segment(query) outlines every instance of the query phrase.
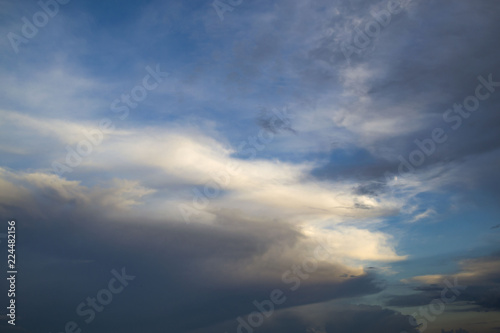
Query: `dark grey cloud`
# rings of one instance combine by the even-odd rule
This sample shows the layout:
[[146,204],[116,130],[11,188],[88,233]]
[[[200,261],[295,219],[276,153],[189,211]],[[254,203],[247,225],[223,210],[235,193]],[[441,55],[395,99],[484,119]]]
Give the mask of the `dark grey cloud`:
[[[269,333],[274,332],[320,333],[367,332],[399,332],[406,331],[410,333],[414,333],[418,332],[410,325],[409,317],[392,310],[384,309],[378,306],[352,305],[347,305],[342,308],[338,307],[327,307],[323,310],[317,306],[313,308],[303,307],[297,307],[290,309],[282,310],[275,312],[269,317],[260,326],[253,328],[253,332]],[[226,323],[191,332],[192,333],[236,332],[238,326],[233,323]],[[242,328],[242,332],[251,333]],[[310,313],[314,313],[313,317]]]
[[408,295],[404,295],[394,296],[389,299],[385,304],[386,306],[405,307],[425,306],[430,304],[434,299],[440,299],[440,292],[445,287],[437,287],[430,286],[428,287],[421,287],[413,289],[420,292],[414,294]]
[[286,114],[287,110],[277,110],[279,109],[270,110],[264,107],[261,109],[257,118],[257,123],[260,127],[269,132],[276,134],[282,131],[287,131],[296,134],[296,131],[292,127],[292,115]]
[[[500,311],[500,294],[497,287],[474,285],[470,285],[465,291],[461,291],[458,301],[464,301],[472,305],[477,305],[476,311]],[[392,296],[385,304],[386,306],[403,307],[407,307],[428,306],[433,300],[441,298],[441,291],[446,287],[442,286],[441,287],[424,290],[420,289],[420,292],[415,294],[410,295]],[[470,311],[470,309],[466,309],[465,311]]]
[[386,183],[376,181],[372,181],[370,182],[363,183],[359,185],[352,189],[354,193],[359,195],[374,196],[374,197],[384,190],[385,184]]
[[447,277],[443,276],[443,284],[438,285],[434,284],[428,285],[423,285],[413,288],[417,293],[406,295],[391,296],[384,304],[388,306],[405,307],[424,306],[430,304],[433,299],[441,299],[442,291],[446,289],[448,285],[445,285],[444,280],[453,281],[460,286],[459,293],[456,300],[466,302],[472,305],[476,305],[476,311],[500,311],[500,270],[496,264],[500,257],[498,253],[485,256],[471,259],[466,259],[462,261],[462,268],[468,273],[463,275],[459,274]]
[[[361,55],[353,54],[349,68],[338,50],[343,31],[355,33],[354,27],[349,25],[349,19],[355,17],[362,18],[357,27],[363,28],[372,17],[370,13],[372,2],[358,1],[354,7],[346,4],[338,7],[341,15],[332,21],[332,34],[310,52],[312,59],[332,59],[332,51],[338,55],[338,59],[330,63],[333,72],[338,74],[343,70],[360,66],[377,72],[364,82],[365,96],[370,98],[370,118],[383,119],[407,115],[408,132],[390,135],[374,140],[370,147],[371,160],[360,160],[357,155],[353,156],[352,163],[348,168],[342,168],[333,160],[315,173],[318,177],[366,179],[385,181],[384,172],[397,173],[399,162],[396,157],[400,155],[407,159],[410,153],[418,148],[414,141],[430,138],[433,128],[444,128],[449,139],[444,143],[436,145],[436,151],[430,156],[426,156],[424,164],[418,167],[417,171],[460,164],[469,159],[477,159],[480,155],[489,160],[489,165],[497,165],[499,160],[498,151],[500,139],[497,129],[500,123],[500,91],[493,92],[468,119],[463,119],[460,127],[455,132],[443,118],[443,113],[455,103],[463,103],[466,96],[473,95],[478,84],[478,75],[486,78],[491,74],[494,81],[500,82],[498,62],[500,51],[498,44],[492,42],[500,26],[497,19],[500,9],[496,4],[487,1],[474,3],[463,1],[446,4],[434,1],[424,2],[413,1],[401,14],[393,15],[390,23]],[[484,165],[481,171],[466,166],[457,177],[473,174],[476,187],[490,189],[497,197],[499,193],[486,183],[491,182],[498,186],[498,174],[494,174],[494,170]],[[363,115],[366,110],[358,108],[356,102],[344,105],[341,98],[338,102],[352,113]],[[331,83],[321,85],[327,89],[337,89],[341,83],[334,79]],[[378,153],[384,150],[393,152],[394,156],[390,158]],[[411,127],[418,118],[423,124],[416,130]],[[321,77],[315,77],[318,82],[325,82]],[[381,6],[387,2],[378,2]]]
[[358,308],[350,309],[343,311],[334,314],[334,318],[326,323],[325,329],[326,333],[339,333],[358,332],[362,333],[375,332],[399,332],[403,331],[412,332],[418,332],[415,328],[410,325],[409,316],[404,316],[397,312],[376,306],[359,306]]
[[[17,296],[19,316],[18,325],[31,332],[61,331],[67,321],[76,321],[85,332],[107,332],[111,331],[134,332],[140,329],[150,332],[185,332],[229,321],[255,310],[253,300],[266,300],[273,289],[280,288],[286,293],[287,299],[280,309],[335,299],[376,293],[381,290],[373,273],[343,279],[337,278],[346,271],[342,265],[320,263],[316,273],[301,282],[298,290],[292,290],[293,283],[282,281],[282,274],[297,263],[293,258],[279,257],[270,262],[263,256],[272,249],[288,250],[303,236],[291,225],[276,221],[250,221],[231,212],[219,212],[215,226],[208,226],[195,223],[188,224],[167,219],[133,218],[119,214],[111,218],[108,214],[111,209],[117,214],[120,210],[94,201],[92,192],[80,197],[77,189],[62,188],[53,183],[31,188],[31,194],[10,205],[0,205],[4,212],[17,220],[19,267],[18,283],[22,288]],[[76,307],[88,297],[95,297],[99,290],[107,287],[114,268],[119,272],[122,268],[136,278],[103,309],[89,325],[85,324],[82,317],[76,314]]]

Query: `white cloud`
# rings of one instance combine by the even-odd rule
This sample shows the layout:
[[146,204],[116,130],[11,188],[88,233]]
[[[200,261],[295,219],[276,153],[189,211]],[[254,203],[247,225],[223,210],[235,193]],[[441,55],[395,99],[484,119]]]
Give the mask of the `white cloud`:
[[[355,184],[349,181],[341,182],[315,181],[308,174],[316,166],[312,163],[292,163],[275,160],[252,160],[238,159],[232,155],[236,149],[206,134],[201,128],[188,127],[150,128],[117,131],[108,137],[68,176],[85,182],[70,181],[40,172],[4,173],[2,178],[13,179],[20,183],[19,189],[42,188],[51,188],[60,200],[76,200],[101,206],[111,207],[108,214],[132,214],[138,217],[145,213],[155,221],[166,215],[178,220],[182,220],[178,205],[193,205],[192,190],[196,187],[200,189],[211,180],[212,175],[224,174],[219,182],[222,192],[208,202],[203,213],[193,217],[193,221],[216,222],[220,212],[231,210],[239,214],[259,220],[280,219],[301,227],[304,236],[309,240],[298,248],[306,249],[317,240],[328,243],[336,257],[354,261],[391,261],[405,259],[396,253],[389,235],[365,227],[379,222],[379,218],[393,214],[398,210],[398,204],[390,197],[377,198],[354,195],[352,189]],[[8,113],[10,120],[26,119],[16,124],[21,128],[37,134],[41,142],[48,134],[65,143],[75,142],[70,129],[78,131],[84,127],[73,123],[62,126],[44,120],[36,121],[31,117]],[[90,187],[86,184],[90,173],[96,186]],[[27,194],[17,191],[12,192],[16,199]],[[12,182],[6,182],[4,186],[7,190]],[[226,172],[234,168],[237,172]],[[147,195],[149,200],[142,200]]]
[[423,212],[415,215],[409,222],[412,223],[416,222],[420,220],[425,219],[436,214],[436,211],[433,209],[429,208]]

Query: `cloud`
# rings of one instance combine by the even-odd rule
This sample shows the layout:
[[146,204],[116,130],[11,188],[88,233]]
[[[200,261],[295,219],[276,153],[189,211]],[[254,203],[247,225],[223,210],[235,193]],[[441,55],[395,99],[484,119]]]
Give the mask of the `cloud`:
[[[168,195],[167,186],[177,186],[177,199],[171,198],[177,203],[184,202],[191,205],[188,193],[196,186],[203,186],[211,181],[211,186],[221,187],[232,196],[221,195],[211,200],[211,207],[239,209],[249,214],[265,214],[297,220],[312,219],[337,223],[357,218],[366,219],[393,214],[398,208],[398,204],[389,197],[375,199],[368,196],[352,194],[350,182],[332,184],[328,182],[319,183],[309,179],[308,175],[314,167],[314,162],[291,163],[258,159],[242,159],[234,156],[235,152],[243,153],[250,148],[233,147],[218,138],[219,134],[210,129],[209,125],[202,127],[185,125],[159,128],[154,127],[120,130],[116,130],[109,134],[102,133],[102,143],[93,147],[89,156],[82,156],[82,161],[68,177],[76,177],[90,173],[99,173],[104,177],[112,171],[115,178],[122,178],[138,182],[156,191],[158,195]],[[10,136],[10,140],[27,131],[31,132],[35,140],[42,146],[44,141],[55,142],[54,146],[60,148],[60,154],[53,148],[50,156],[40,156],[39,167],[46,167],[55,161],[64,164],[68,154],[66,145],[70,145],[77,152],[79,142],[87,140],[85,133],[94,133],[98,129],[88,125],[83,126],[72,122],[56,123],[10,112],[5,113],[18,128]],[[153,179],[153,175],[160,178],[161,182]],[[17,121],[21,117],[23,122]]]
[[[26,295],[32,295],[37,289],[38,300],[19,298],[19,302],[29,304],[26,314],[43,329],[55,329],[75,317],[74,309],[85,296],[101,289],[103,275],[120,265],[138,277],[124,293],[116,313],[138,313],[134,304],[148,303],[147,314],[156,318],[166,306],[176,319],[169,321],[167,328],[174,330],[186,330],[201,327],[247,313],[252,309],[252,299],[265,299],[272,289],[281,288],[291,294],[284,308],[359,295],[376,293],[381,290],[373,282],[375,277],[357,266],[349,265],[349,259],[377,261],[402,260],[391,247],[387,235],[350,227],[322,231],[316,227],[301,228],[285,220],[273,220],[246,216],[233,211],[218,211],[213,225],[187,224],[166,215],[161,216],[150,210],[145,214],[143,197],[154,195],[151,189],[129,180],[116,179],[103,186],[88,187],[77,181],[64,180],[53,174],[1,171],[2,213],[15,219],[23,225],[26,274],[41,276],[38,280],[25,282]],[[323,242],[331,253],[328,259],[317,262],[318,268],[308,278],[303,280],[298,291],[291,291],[292,283],[283,279],[284,273],[312,258],[319,241]],[[39,311],[44,301],[49,296],[57,302],[58,318]],[[124,329],[131,324],[126,318],[119,325]],[[159,322],[153,321],[148,327],[154,332]],[[64,283],[59,279],[62,274],[66,277]],[[89,270],[93,278],[88,278]]]
[[[306,306],[296,307],[290,309],[280,310],[273,312],[271,316],[265,319],[262,325],[254,329],[265,333],[270,332],[324,333],[337,332],[399,332],[403,331],[412,332],[417,332],[410,324],[408,319],[409,317],[392,310],[384,309],[378,306],[354,305],[350,305],[342,307],[333,305],[318,304]],[[232,321],[197,330],[192,331],[189,333],[204,333],[219,332],[223,331],[232,332],[237,330],[238,324],[236,321]],[[248,317],[242,316],[243,321]]]
[[[417,283],[421,286],[414,289],[420,292],[411,295],[395,296],[393,297],[385,304],[390,306],[405,307],[429,304],[432,299],[440,299],[442,291],[448,284],[461,286],[460,291],[459,301],[465,301],[475,306],[474,310],[492,310],[496,311],[500,310],[500,295],[498,291],[500,285],[499,254],[492,254],[492,255],[470,259],[465,259],[460,262],[460,272],[455,274],[443,275],[429,275],[417,276],[404,281],[410,283]],[[444,281],[450,281],[447,285]]]
[[[498,261],[495,256],[465,260],[457,274],[433,271],[417,259],[406,265],[398,263],[426,252],[421,243],[434,244],[432,251],[447,253],[483,245],[486,236],[472,222],[492,226],[499,194],[499,91],[492,93],[454,132],[443,118],[443,113],[475,92],[479,75],[499,81],[498,58],[499,7],[494,3],[458,1],[448,4],[412,1],[359,50],[346,59],[341,45],[354,44],[355,34],[387,6],[387,1],[346,0],[254,1],[233,8],[221,23],[210,2],[153,1],[116,6],[91,2],[71,2],[15,55],[5,37],[1,43],[7,51],[0,72],[6,80],[0,85],[1,119],[0,213],[20,220],[25,274],[24,293],[19,296],[32,330],[56,331],[75,316],[75,305],[104,287],[110,269],[124,266],[138,277],[89,331],[202,331],[234,325],[234,318],[251,313],[254,299],[265,299],[274,288],[290,289],[282,274],[309,260],[319,243],[331,253],[301,285],[262,330],[271,332],[317,330],[322,332],[409,331],[408,318],[392,310],[361,305],[330,308],[326,301],[366,300],[381,291],[378,273],[388,277],[394,265],[429,274],[415,277],[402,289],[416,286],[412,295],[391,297],[386,304],[403,308],[427,303],[445,277],[468,284],[462,298],[477,310],[498,310]],[[158,63],[173,74],[124,120],[109,110],[111,101],[130,91],[144,75],[144,67]],[[77,150],[103,118],[111,118],[114,126],[71,171],[59,177],[52,172],[52,162],[67,163],[67,148]],[[408,158],[436,128],[446,129],[447,141],[439,145],[414,172],[398,173],[401,157]],[[20,30],[23,16],[32,16],[38,4],[2,3],[1,34]],[[443,244],[442,224],[411,222],[447,220],[459,224],[452,232],[462,238]],[[270,110],[285,108],[291,112],[274,124]],[[56,308],[47,310],[46,299],[54,300]],[[318,319],[308,309],[318,303]],[[192,213],[187,224],[181,206]],[[473,215],[461,214],[472,206]]]
[[327,322],[325,329],[326,333],[335,332],[341,333],[354,332],[381,332],[394,331],[398,332],[403,331],[414,332],[418,331],[410,325],[408,317],[391,310],[383,309],[379,307],[359,306],[359,309],[351,310],[351,309],[337,313],[333,320]]
[[423,219],[429,218],[431,216],[435,215],[436,213],[434,209],[429,208],[423,212],[415,215],[410,221],[410,223],[413,223]]

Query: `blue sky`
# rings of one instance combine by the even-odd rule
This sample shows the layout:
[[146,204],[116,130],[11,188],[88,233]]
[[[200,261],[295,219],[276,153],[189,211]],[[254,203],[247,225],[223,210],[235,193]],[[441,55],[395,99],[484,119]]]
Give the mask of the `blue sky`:
[[[487,1],[438,2],[341,0],[267,1],[6,1],[0,1],[1,60],[0,65],[0,210],[3,220],[16,219],[19,231],[19,316],[15,329],[0,315],[0,326],[8,332],[59,332],[72,321],[84,332],[401,332],[433,332],[462,328],[471,333],[500,332],[499,213],[500,83],[498,38],[500,5]],[[89,322],[76,309],[82,300],[97,294],[123,268],[135,278]],[[453,280],[461,286],[453,301],[444,301],[443,292]],[[269,317],[253,302],[274,302]],[[286,291],[283,303],[269,295],[275,289]],[[311,270],[307,275],[293,275],[294,266]],[[318,258],[318,246],[330,255]]]

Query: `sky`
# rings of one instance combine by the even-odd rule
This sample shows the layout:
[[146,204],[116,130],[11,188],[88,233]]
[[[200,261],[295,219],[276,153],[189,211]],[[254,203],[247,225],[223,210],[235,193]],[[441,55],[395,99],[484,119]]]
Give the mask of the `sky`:
[[11,282],[2,279],[0,331],[8,333],[184,332],[189,333],[390,333],[500,333],[500,307],[500,65],[500,4],[494,1],[240,0],[100,0],[0,0],[0,246],[6,273],[8,221],[16,221],[16,259],[15,326],[5,310],[12,297],[7,295]]

